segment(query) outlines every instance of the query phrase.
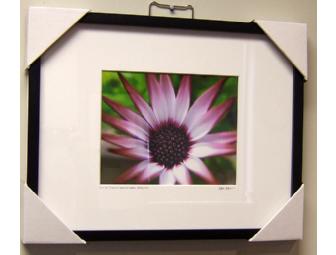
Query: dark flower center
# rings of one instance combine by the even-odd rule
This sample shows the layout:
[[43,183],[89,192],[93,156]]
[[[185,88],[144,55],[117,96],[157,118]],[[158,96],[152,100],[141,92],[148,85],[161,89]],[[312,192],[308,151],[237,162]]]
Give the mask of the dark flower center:
[[164,166],[169,169],[179,164],[188,157],[189,150],[191,145],[190,139],[184,126],[179,126],[173,122],[167,122],[154,129],[150,130],[149,135],[149,148],[152,159],[152,161]]

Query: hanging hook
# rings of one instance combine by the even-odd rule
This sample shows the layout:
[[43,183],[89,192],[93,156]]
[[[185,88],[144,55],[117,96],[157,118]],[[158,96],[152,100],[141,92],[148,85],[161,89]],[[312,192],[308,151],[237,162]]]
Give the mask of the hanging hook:
[[188,5],[184,6],[177,5],[161,4],[155,1],[154,1],[149,4],[148,13],[149,16],[153,16],[151,14],[152,6],[156,6],[156,7],[164,9],[168,9],[171,13],[174,13],[176,9],[177,10],[185,11],[187,10],[191,10],[191,18],[194,19],[194,9],[192,5]]

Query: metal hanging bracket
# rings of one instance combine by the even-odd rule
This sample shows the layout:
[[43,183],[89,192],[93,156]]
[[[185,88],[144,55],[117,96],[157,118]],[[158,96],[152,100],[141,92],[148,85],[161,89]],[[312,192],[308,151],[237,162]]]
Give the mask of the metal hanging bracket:
[[176,10],[182,11],[191,10],[191,18],[194,19],[194,7],[192,5],[188,5],[184,6],[177,5],[161,4],[155,1],[154,1],[149,4],[148,12],[148,16],[152,16],[152,12],[151,11],[153,6],[155,6],[159,8],[166,9],[167,9],[173,14],[175,11]]

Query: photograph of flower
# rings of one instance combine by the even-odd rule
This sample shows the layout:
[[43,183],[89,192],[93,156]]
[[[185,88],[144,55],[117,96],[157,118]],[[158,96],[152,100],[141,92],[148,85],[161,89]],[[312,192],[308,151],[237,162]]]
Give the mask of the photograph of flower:
[[101,184],[129,184],[190,185],[209,184],[232,185],[236,184],[236,154],[237,132],[237,111],[238,77],[232,76],[165,74],[130,72],[102,71],[102,113],[101,136]]

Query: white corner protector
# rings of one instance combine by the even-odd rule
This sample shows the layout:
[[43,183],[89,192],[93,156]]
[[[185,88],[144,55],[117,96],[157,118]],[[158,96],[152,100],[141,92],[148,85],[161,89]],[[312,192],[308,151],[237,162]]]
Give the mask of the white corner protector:
[[78,9],[58,8],[36,7],[30,7],[29,9],[27,35],[27,68],[38,58],[58,39],[75,24],[90,10],[86,9]]
[[86,242],[79,237],[62,222],[55,214],[51,212],[35,193],[24,183],[23,190],[23,229],[22,242],[26,244],[29,243],[60,243],[85,244]]
[[306,81],[308,78],[307,55],[307,28],[306,24],[302,23],[280,22],[270,21],[254,20],[259,26],[268,36],[273,42],[292,63],[300,72],[304,77]]
[[304,190],[304,185],[302,184],[300,188],[293,195],[274,217],[263,227],[249,240],[250,242],[263,241],[270,241],[293,240],[297,240],[302,239],[303,235],[303,212]]

